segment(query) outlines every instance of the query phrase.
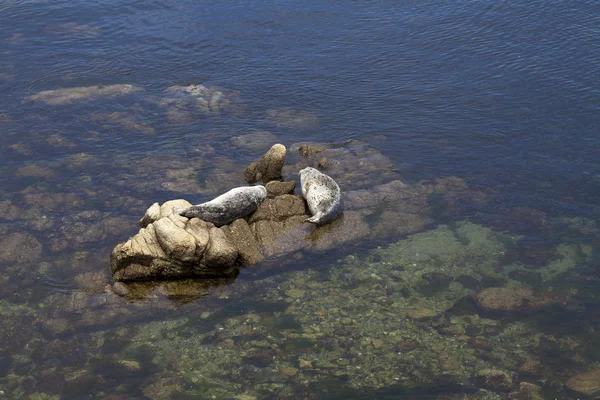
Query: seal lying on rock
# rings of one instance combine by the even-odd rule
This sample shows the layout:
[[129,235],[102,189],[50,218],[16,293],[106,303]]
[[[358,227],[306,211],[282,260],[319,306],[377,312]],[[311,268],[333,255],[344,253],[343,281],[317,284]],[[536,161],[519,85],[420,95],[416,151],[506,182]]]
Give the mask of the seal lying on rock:
[[197,217],[205,221],[211,222],[218,227],[232,222],[239,218],[243,218],[253,212],[258,206],[267,196],[267,191],[265,187],[261,185],[255,186],[245,186],[235,188],[223,194],[208,202],[185,208],[173,208],[173,212],[182,216],[189,218]]
[[313,216],[305,221],[321,225],[332,221],[339,217],[343,209],[340,189],[336,182],[329,176],[320,172],[316,168],[306,167],[300,171],[300,177],[303,197],[304,195],[310,211]]

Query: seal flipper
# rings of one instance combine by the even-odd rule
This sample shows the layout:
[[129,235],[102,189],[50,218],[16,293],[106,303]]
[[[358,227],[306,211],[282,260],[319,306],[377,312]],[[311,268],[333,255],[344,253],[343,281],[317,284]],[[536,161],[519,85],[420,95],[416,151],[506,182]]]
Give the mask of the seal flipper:
[[317,212],[316,214],[311,217],[306,219],[305,222],[318,223],[319,223],[321,218],[323,214],[322,212]]

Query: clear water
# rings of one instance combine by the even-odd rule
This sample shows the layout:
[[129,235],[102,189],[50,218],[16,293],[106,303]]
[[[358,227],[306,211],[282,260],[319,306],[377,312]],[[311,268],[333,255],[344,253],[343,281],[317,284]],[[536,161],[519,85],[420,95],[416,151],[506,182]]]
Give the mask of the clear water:
[[[39,244],[4,251],[0,266],[3,332],[0,336],[0,388],[8,398],[101,398],[378,398],[454,396],[484,396],[479,388],[506,397],[505,391],[484,386],[474,375],[484,364],[513,374],[512,392],[524,381],[539,385],[549,397],[576,396],[562,386],[570,376],[597,368],[600,356],[594,333],[598,325],[598,225],[600,193],[600,47],[600,5],[593,1],[433,1],[179,2],[0,1],[0,176],[0,233],[5,239],[19,232],[34,236]],[[367,263],[377,259],[372,250],[406,238],[336,249],[316,257],[309,255],[283,271],[269,264],[242,271],[238,278],[230,282],[188,283],[185,295],[171,296],[144,288],[135,301],[106,296],[102,285],[109,284],[108,255],[113,247],[133,234],[138,219],[152,202],[184,197],[195,203],[216,194],[262,152],[233,146],[229,138],[265,130],[286,145],[304,141],[341,145],[350,139],[361,140],[391,159],[398,177],[409,184],[455,176],[490,197],[485,206],[440,215],[430,228],[443,224],[457,226],[468,220],[505,236],[505,258],[495,260],[497,269],[520,262],[534,271],[557,260],[572,260],[563,273],[544,280],[512,274],[513,281],[485,281],[482,287],[520,284],[539,290],[558,290],[568,297],[568,307],[553,314],[537,314],[528,336],[541,338],[536,346],[526,343],[523,358],[535,358],[544,363],[544,373],[532,377],[519,371],[520,361],[503,359],[493,343],[509,341],[506,331],[466,332],[466,348],[475,348],[477,363],[461,360],[467,380],[451,379],[429,364],[430,353],[417,354],[411,372],[391,361],[380,368],[349,355],[355,348],[327,343],[383,334],[360,325],[350,332],[320,336],[304,342],[293,336],[318,322],[288,309],[297,289],[319,293],[301,280],[332,282],[326,293],[353,293],[371,282],[339,285],[332,270],[354,266],[337,260],[355,256]],[[162,105],[167,87],[194,83],[216,86],[237,94],[245,106],[236,112],[206,113],[186,110],[174,116]],[[144,90],[130,95],[55,105],[28,99],[45,90],[126,83]],[[298,110],[310,116],[305,124],[273,123],[269,109]],[[335,367],[317,364],[317,355],[330,352],[370,371],[362,375],[341,363]],[[110,218],[122,220],[120,227],[77,240],[95,221]],[[449,312],[436,319],[419,321],[411,332],[418,337],[452,318]],[[212,373],[183,359],[225,360]],[[440,291],[436,283],[417,295],[401,295],[425,303]],[[165,184],[182,174],[201,184],[198,190],[193,186]],[[240,327],[257,314],[258,340]],[[528,317],[490,318],[521,329]],[[345,297],[324,293],[306,301],[317,303]],[[344,316],[319,316],[329,328]],[[405,375],[383,379],[384,370],[396,368]],[[353,319],[368,321],[365,310],[355,309]],[[393,323],[396,315],[383,313],[382,326]],[[365,342],[364,355],[382,348]],[[314,359],[314,366],[299,365],[299,359]],[[522,236],[518,244],[508,244],[508,237]],[[214,185],[219,172],[229,177]],[[486,348],[474,338],[492,343]]]

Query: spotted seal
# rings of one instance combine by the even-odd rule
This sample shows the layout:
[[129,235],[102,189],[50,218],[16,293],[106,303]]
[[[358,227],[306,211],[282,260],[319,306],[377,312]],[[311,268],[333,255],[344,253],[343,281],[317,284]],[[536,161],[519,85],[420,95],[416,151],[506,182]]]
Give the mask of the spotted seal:
[[234,221],[239,218],[243,218],[253,212],[258,206],[267,196],[267,192],[265,187],[261,185],[255,186],[246,186],[234,188],[210,201],[200,204],[185,208],[174,208],[173,212],[182,216],[189,218],[197,217],[205,221],[211,222],[216,226],[226,225]]
[[308,205],[312,217],[307,219],[306,221],[321,225],[332,221],[340,216],[343,208],[340,189],[336,182],[329,176],[320,172],[314,168],[308,167],[303,169],[299,172],[301,181],[302,193]]

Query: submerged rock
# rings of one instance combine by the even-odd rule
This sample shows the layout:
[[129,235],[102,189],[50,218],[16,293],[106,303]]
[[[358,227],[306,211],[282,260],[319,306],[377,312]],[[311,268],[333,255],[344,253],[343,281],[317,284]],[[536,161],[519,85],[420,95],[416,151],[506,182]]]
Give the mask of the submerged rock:
[[567,388],[575,392],[579,395],[592,396],[596,394],[600,393],[600,369],[593,369],[593,370],[573,376],[565,384]]
[[519,287],[496,287],[494,288],[486,288],[473,295],[473,297],[478,307],[485,312],[522,312],[535,311],[541,308],[553,305],[566,305],[565,297],[557,293],[551,292],[534,293],[532,289]]
[[145,89],[127,84],[113,84],[115,85],[80,87],[70,88],[50,90],[40,92],[27,98],[27,100],[44,102],[49,105],[59,105],[70,104],[83,101],[88,101],[113,98],[143,91]]

